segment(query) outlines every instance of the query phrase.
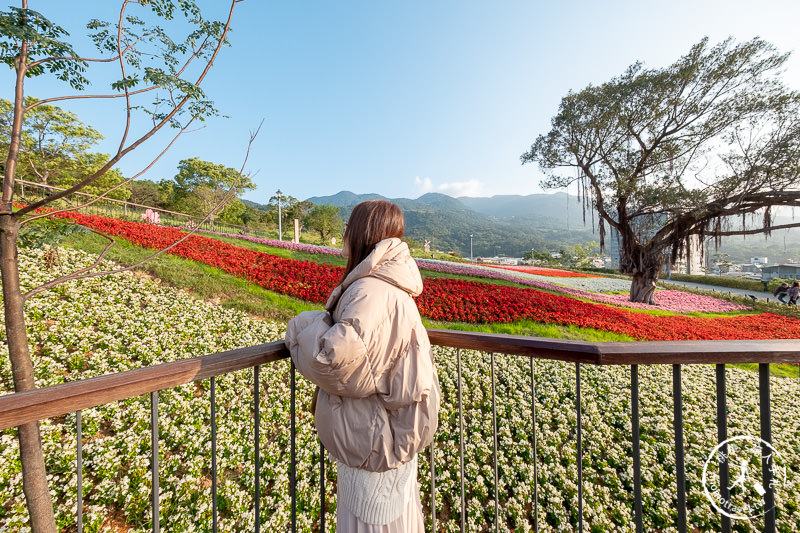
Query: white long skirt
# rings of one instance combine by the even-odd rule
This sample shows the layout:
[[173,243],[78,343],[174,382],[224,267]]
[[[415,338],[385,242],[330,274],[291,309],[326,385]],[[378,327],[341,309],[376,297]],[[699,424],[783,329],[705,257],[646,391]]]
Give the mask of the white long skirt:
[[[416,468],[414,468],[413,481],[406,484],[405,493],[399,496],[405,501],[405,505],[399,517],[389,524],[369,524],[360,519],[352,513],[350,509],[339,500],[337,507],[337,533],[424,533],[424,522],[418,484],[416,477]],[[337,486],[337,494],[341,487]]]

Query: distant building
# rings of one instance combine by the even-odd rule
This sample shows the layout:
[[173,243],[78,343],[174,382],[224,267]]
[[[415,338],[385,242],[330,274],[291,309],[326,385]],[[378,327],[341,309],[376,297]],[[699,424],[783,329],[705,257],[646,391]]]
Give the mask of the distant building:
[[751,263],[749,264],[743,264],[739,265],[740,267],[740,271],[750,273],[756,273],[760,274],[762,272],[762,268],[760,263]]
[[781,265],[763,267],[761,271],[762,274],[761,281],[768,281],[774,278],[789,279],[800,279],[800,265],[796,264],[779,264]]
[[769,262],[767,257],[752,257],[750,260],[750,264],[755,265],[767,265]]

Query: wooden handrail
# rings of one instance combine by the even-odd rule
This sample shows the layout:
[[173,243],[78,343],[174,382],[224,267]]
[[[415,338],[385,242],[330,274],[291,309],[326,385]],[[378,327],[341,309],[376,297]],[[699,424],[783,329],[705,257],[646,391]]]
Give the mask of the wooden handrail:
[[[429,337],[433,345],[598,365],[661,364],[761,363],[800,363],[800,340],[624,342],[591,342],[436,329],[428,329]],[[162,364],[24,392],[0,396],[0,430],[160,390],[273,362],[290,356],[282,340],[270,343]]]
[[24,392],[0,396],[0,430],[105,404],[127,398],[133,397],[264,364],[290,357],[283,341],[270,343],[131,370]]
[[662,364],[759,363],[800,363],[800,340],[730,340],[708,341],[654,341],[632,342],[593,342],[497,334],[451,330],[429,329],[428,333],[432,344],[451,347],[507,354],[526,355],[531,357],[599,365]]

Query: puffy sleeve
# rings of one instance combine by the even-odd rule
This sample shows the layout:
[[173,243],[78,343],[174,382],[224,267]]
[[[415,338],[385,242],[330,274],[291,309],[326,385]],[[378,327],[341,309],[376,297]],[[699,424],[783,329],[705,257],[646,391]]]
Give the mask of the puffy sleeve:
[[369,361],[367,348],[357,328],[358,322],[354,317],[343,314],[338,322],[334,324],[329,314],[323,311],[306,311],[291,320],[287,327],[286,344],[290,351],[295,365],[302,375],[317,385],[329,394],[346,397],[361,398],[370,396],[376,393],[375,381]]

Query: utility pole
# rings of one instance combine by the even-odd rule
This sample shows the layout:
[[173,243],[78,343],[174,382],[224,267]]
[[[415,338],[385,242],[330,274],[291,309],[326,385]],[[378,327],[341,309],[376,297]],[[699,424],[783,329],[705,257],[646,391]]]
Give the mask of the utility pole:
[[275,193],[277,194],[278,202],[278,211],[279,241],[282,241],[282,224],[281,207],[282,193],[279,188],[279,190]]

